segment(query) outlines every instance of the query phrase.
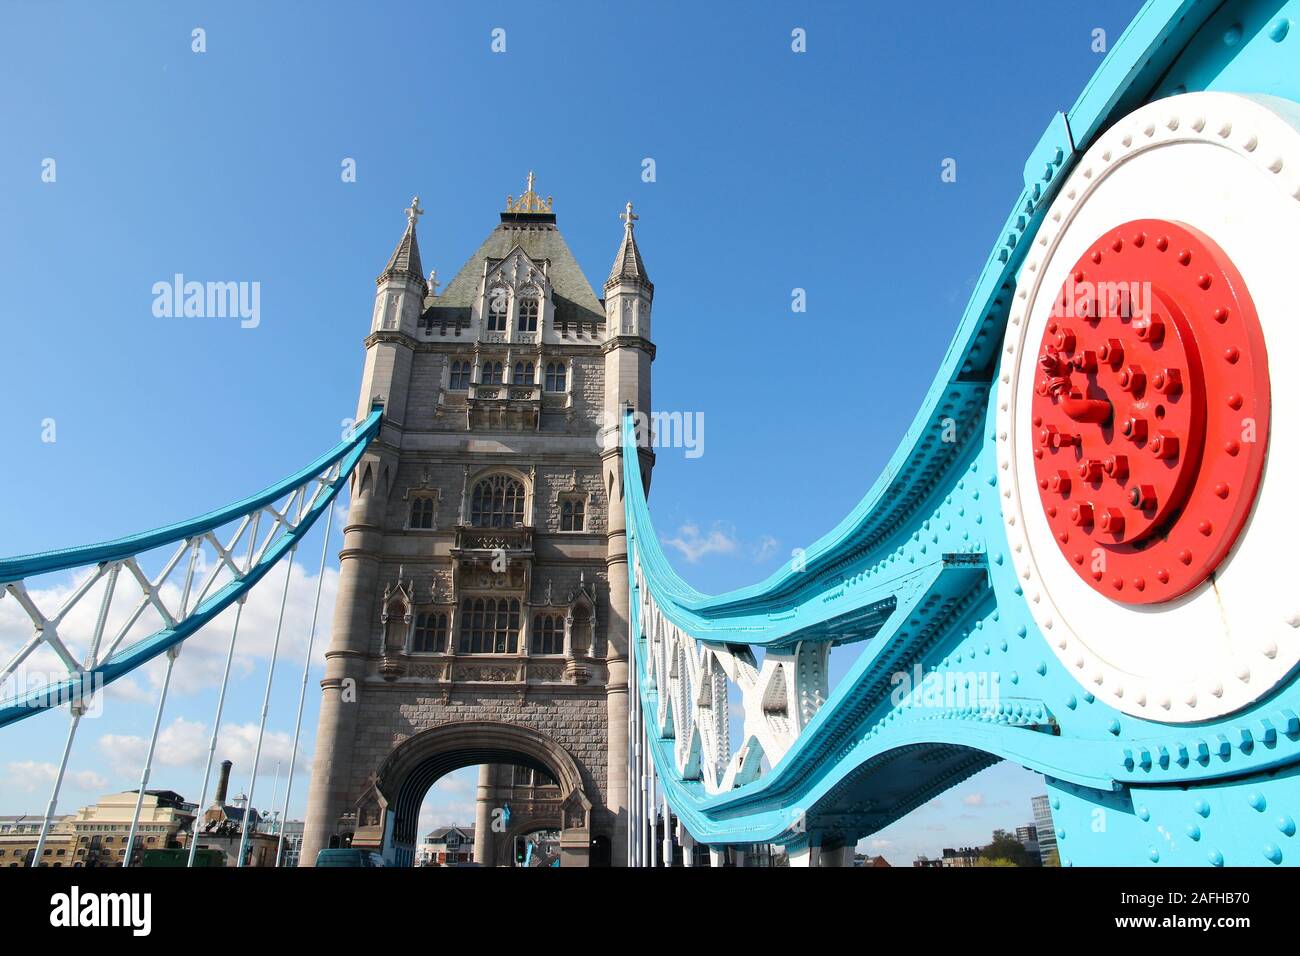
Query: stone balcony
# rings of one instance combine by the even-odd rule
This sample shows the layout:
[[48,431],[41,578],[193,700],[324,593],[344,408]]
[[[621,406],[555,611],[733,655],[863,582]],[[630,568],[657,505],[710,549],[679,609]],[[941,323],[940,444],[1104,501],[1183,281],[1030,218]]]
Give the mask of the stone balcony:
[[470,429],[477,427],[496,428],[529,429],[536,430],[539,426],[542,403],[542,387],[534,383],[506,384],[471,383],[466,402],[466,427]]
[[489,557],[499,549],[521,556],[531,554],[533,549],[533,528],[520,525],[507,528],[476,527],[461,525],[456,528],[456,539],[453,556],[470,558]]

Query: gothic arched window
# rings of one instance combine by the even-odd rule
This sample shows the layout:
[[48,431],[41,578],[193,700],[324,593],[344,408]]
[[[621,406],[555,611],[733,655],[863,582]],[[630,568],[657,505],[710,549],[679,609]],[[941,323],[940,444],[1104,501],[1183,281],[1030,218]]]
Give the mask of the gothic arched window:
[[515,364],[513,382],[516,384],[533,384],[535,376],[535,368],[534,363],[520,361]]
[[475,527],[509,528],[522,524],[525,498],[523,483],[507,475],[497,474],[480,480],[474,486],[471,498],[471,525]]
[[536,331],[539,312],[539,301],[534,298],[523,298],[518,301],[518,310],[517,331],[528,332]]
[[507,327],[508,299],[505,290],[496,288],[489,293],[488,304],[487,331],[505,332]]
[[545,378],[545,390],[549,392],[562,392],[566,390],[566,382],[567,370],[564,362],[552,362],[547,364]]
[[469,361],[456,360],[451,364],[449,389],[459,391],[468,389],[470,382],[472,367]]
[[550,614],[539,614],[534,616],[531,639],[531,654],[562,654],[564,650],[564,627],[563,618],[558,615]]
[[519,627],[520,605],[519,599],[481,598],[465,598],[461,609],[459,649],[461,653],[516,653]]
[[429,530],[433,528],[434,510],[434,500],[430,497],[422,496],[416,498],[412,501],[409,525],[411,529]]
[[489,362],[483,363],[481,371],[481,383],[485,385],[499,385],[503,384],[503,366],[501,362]]

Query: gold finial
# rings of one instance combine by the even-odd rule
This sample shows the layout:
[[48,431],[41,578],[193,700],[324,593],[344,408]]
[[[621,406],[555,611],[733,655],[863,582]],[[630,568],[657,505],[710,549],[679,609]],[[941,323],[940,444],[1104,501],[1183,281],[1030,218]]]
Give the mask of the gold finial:
[[544,201],[535,193],[535,174],[530,170],[527,177],[526,191],[517,201],[511,196],[507,196],[506,213],[551,213],[553,209],[553,197],[548,196]]

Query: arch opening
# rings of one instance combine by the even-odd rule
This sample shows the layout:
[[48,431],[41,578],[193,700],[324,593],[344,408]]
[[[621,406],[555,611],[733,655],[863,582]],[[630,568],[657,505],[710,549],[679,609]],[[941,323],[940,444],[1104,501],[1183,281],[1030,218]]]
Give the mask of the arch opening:
[[[554,740],[527,727],[486,722],[467,722],[439,727],[414,736],[400,744],[386,760],[374,784],[385,805],[384,851],[391,863],[401,866],[413,865],[419,840],[420,810],[430,789],[440,778],[463,768],[486,765],[497,771],[518,768],[531,772],[526,780],[517,780],[513,771],[494,778],[490,794],[484,795],[480,786],[476,833],[476,860],[493,866],[510,856],[513,834],[551,829],[558,833],[559,856],[566,865],[586,865],[590,838],[590,807],[580,773],[570,754]],[[520,795],[516,807],[508,804],[514,794]],[[499,796],[501,806],[490,805]]]

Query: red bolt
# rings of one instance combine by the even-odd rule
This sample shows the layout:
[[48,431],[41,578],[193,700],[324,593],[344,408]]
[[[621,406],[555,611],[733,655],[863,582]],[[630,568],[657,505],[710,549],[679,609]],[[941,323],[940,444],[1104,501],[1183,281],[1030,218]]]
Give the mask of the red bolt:
[[1115,455],[1105,459],[1103,466],[1107,475],[1118,481],[1124,480],[1128,474],[1128,463],[1126,455]]
[[1176,458],[1178,454],[1179,443],[1178,436],[1166,430],[1162,430],[1153,437],[1150,443],[1150,448],[1153,454],[1158,458],[1166,460]]
[[1115,367],[1122,362],[1124,351],[1122,342],[1118,339],[1110,338],[1098,348],[1097,356],[1100,361],[1108,363]]
[[1096,351],[1089,349],[1083,349],[1074,358],[1072,363],[1075,369],[1087,373],[1095,371],[1098,363],[1098,355]]
[[1123,533],[1125,521],[1123,514],[1119,509],[1111,507],[1106,507],[1100,515],[1099,524],[1102,530],[1115,535],[1119,535]]
[[1176,368],[1164,368],[1155,372],[1152,377],[1152,386],[1162,394],[1173,395],[1180,391],[1182,386],[1180,371]]
[[1160,317],[1152,315],[1149,319],[1141,319],[1134,322],[1133,327],[1138,339],[1149,344],[1155,344],[1161,341],[1164,335],[1164,324]]
[[1147,433],[1147,423],[1145,419],[1133,417],[1126,418],[1121,426],[1122,433],[1133,442],[1140,442],[1145,440]]
[[1073,351],[1075,344],[1075,336],[1072,330],[1067,327],[1061,327],[1056,331],[1054,341],[1057,349],[1065,352]]
[[1071,478],[1067,472],[1063,470],[1058,470],[1049,480],[1048,484],[1052,491],[1063,495],[1069,492],[1071,484]]
[[1086,502],[1082,502],[1072,506],[1070,514],[1072,522],[1077,526],[1085,526],[1093,523],[1093,508],[1091,504]]
[[1140,484],[1130,488],[1129,499],[1131,504],[1140,510],[1146,510],[1154,507],[1156,494],[1154,486],[1149,484]]
[[1118,378],[1121,389],[1127,392],[1138,394],[1144,389],[1145,375],[1140,366],[1130,364],[1121,371]]
[[1079,465],[1078,470],[1080,477],[1086,481],[1093,482],[1100,480],[1103,467],[1103,463],[1098,459],[1090,458],[1082,461]]
[[1054,449],[1073,445],[1078,441],[1077,437],[1067,432],[1062,432],[1054,425],[1050,424],[1039,430],[1039,442],[1042,446]]

